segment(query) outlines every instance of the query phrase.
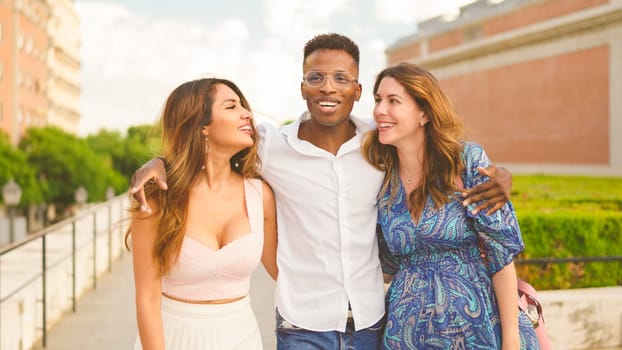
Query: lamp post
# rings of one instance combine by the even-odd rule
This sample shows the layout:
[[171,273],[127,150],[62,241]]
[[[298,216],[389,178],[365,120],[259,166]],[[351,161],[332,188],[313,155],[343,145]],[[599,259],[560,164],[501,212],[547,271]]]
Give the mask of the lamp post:
[[113,187],[109,186],[110,187],[107,187],[105,195],[107,200],[109,201],[115,197],[115,192]]
[[9,233],[9,240],[12,244],[14,240],[14,218],[13,207],[19,203],[21,196],[22,191],[20,186],[11,179],[3,186],[2,191],[3,200],[9,209],[9,226],[10,224]]
[[76,190],[75,195],[75,199],[79,206],[80,209],[86,202],[88,197],[88,193],[85,188],[82,185]]

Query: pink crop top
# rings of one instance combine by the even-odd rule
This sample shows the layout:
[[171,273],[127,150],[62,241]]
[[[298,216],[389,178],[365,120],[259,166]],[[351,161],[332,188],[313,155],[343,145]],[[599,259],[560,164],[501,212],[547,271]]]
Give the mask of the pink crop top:
[[238,238],[216,251],[188,236],[185,235],[178,260],[173,268],[162,278],[161,283],[162,292],[173,297],[184,300],[201,301],[234,298],[248,294],[251,275],[258,266],[261,258],[263,246],[263,205],[261,180],[255,179],[244,179],[244,187],[247,213],[250,222],[251,232]]

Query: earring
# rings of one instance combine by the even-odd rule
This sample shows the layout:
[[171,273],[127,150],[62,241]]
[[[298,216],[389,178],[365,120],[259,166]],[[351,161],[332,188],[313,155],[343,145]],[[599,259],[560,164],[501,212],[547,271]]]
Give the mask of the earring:
[[425,125],[425,122],[422,118],[419,122],[419,126],[422,127]]
[[208,138],[209,137],[205,136],[205,153],[209,153],[210,152],[210,148],[208,142]]

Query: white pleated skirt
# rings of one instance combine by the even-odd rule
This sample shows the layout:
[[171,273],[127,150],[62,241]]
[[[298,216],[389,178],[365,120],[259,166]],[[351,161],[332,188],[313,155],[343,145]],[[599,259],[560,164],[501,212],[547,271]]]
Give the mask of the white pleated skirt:
[[[180,302],[162,296],[161,312],[163,322],[166,350],[263,350],[261,335],[257,321],[252,309],[249,296],[231,303],[223,304],[195,304]],[[138,336],[133,350],[143,350]]]

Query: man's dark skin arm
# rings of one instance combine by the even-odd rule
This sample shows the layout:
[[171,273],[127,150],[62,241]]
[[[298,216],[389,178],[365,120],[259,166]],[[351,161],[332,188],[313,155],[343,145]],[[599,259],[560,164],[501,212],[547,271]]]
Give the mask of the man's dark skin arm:
[[511,192],[512,182],[512,175],[508,170],[502,167],[497,167],[493,165],[486,168],[478,167],[479,173],[489,177],[489,180],[474,187],[469,189],[465,189],[461,194],[464,199],[463,204],[465,207],[471,203],[481,202],[471,212],[476,215],[478,212],[483,210],[487,215],[491,214],[502,208],[505,203],[509,201]]
[[141,211],[148,213],[151,213],[151,209],[148,205],[144,191],[144,187],[147,182],[153,181],[163,190],[169,189],[166,183],[167,177],[164,163],[162,158],[152,158],[138,169],[133,175],[131,179],[130,192],[134,199],[139,202]]
[[[511,173],[507,169],[492,165],[487,168],[477,168],[481,175],[489,176],[489,181],[463,191],[462,195],[464,199],[463,204],[465,207],[471,203],[481,202],[478,206],[473,209],[473,214],[483,210],[487,214],[491,214],[499,209],[509,200],[511,191],[512,181]],[[150,214],[151,210],[147,203],[144,191],[144,185],[149,181],[153,181],[163,190],[167,189],[165,168],[163,160],[159,158],[153,158],[146,163],[137,170],[132,177],[130,187],[130,192],[135,200],[141,204],[141,210]]]

